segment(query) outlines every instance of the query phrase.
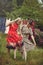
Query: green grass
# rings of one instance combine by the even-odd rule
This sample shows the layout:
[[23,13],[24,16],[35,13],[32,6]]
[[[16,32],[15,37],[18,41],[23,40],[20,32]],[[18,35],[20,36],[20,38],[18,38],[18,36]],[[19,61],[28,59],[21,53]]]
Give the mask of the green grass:
[[22,59],[21,55],[18,51],[17,54],[17,59],[15,61],[13,58],[13,50],[11,50],[10,56],[7,52],[6,45],[6,35],[2,34],[0,34],[0,65],[43,65],[43,49],[38,47],[37,48],[33,50],[28,52],[28,57],[26,62]]

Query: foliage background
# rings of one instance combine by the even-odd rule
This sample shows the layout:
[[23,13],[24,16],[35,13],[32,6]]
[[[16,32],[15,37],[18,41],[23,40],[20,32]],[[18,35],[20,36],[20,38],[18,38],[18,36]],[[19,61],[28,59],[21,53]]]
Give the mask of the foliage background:
[[43,26],[43,7],[40,7],[41,3],[40,5],[37,0],[0,0],[0,16],[4,17],[2,16],[4,16],[8,18],[14,19],[18,17],[18,16],[24,18],[24,19],[31,18],[35,20],[37,24],[37,25],[41,26],[39,25]]

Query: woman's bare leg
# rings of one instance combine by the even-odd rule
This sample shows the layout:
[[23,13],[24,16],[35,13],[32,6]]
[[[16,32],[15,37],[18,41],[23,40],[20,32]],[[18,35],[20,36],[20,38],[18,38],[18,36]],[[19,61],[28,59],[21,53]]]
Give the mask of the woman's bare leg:
[[18,48],[14,49],[14,59],[16,59],[16,55],[17,49]]
[[24,60],[25,58],[25,62],[27,59],[27,53],[24,45],[23,47],[23,52],[22,56]]

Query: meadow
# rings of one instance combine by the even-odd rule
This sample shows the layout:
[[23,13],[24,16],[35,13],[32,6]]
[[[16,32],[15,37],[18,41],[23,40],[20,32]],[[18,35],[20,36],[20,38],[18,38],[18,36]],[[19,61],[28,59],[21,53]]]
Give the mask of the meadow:
[[6,47],[6,42],[7,44],[6,39],[6,35],[5,35],[1,33],[0,34],[0,65],[43,65],[43,48],[37,47],[33,50],[29,51],[28,54],[27,61],[26,62],[22,59],[21,55],[17,50],[17,58],[18,59],[14,60],[13,55],[13,50],[11,50],[10,56],[8,53]]

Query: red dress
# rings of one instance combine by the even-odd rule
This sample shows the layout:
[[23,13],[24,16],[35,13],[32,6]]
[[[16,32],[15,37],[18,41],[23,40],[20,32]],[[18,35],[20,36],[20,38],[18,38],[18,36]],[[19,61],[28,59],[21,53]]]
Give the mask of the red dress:
[[15,43],[17,44],[19,40],[20,42],[22,39],[22,37],[17,34],[18,24],[16,23],[12,24],[9,25],[9,30],[7,38],[7,42],[10,44],[10,42]]

